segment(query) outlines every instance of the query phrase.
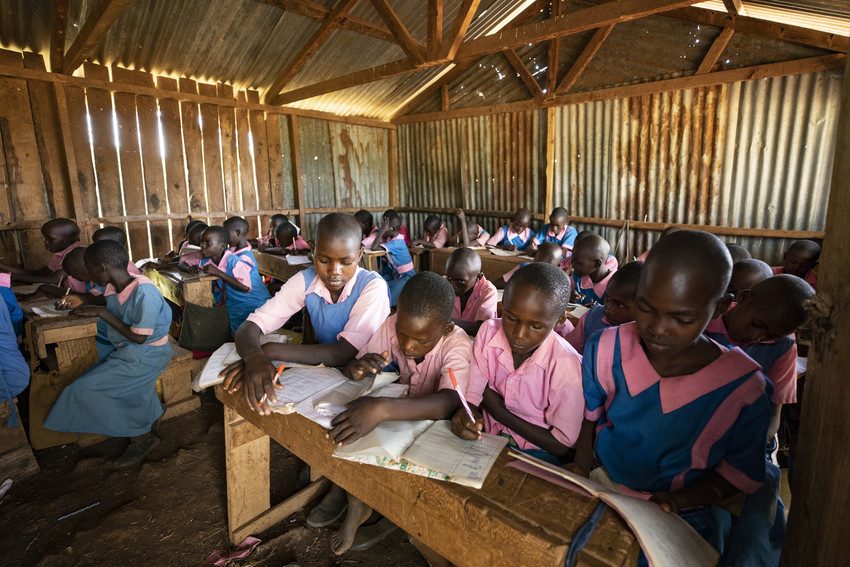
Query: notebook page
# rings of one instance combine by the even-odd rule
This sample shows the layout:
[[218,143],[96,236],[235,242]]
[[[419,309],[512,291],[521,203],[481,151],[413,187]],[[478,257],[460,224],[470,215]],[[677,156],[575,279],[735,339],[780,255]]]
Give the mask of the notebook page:
[[[337,387],[346,380],[342,373],[335,368],[330,368],[321,366],[317,367],[288,367],[281,375],[279,381],[283,388],[276,391],[277,400],[269,405],[272,410],[278,413],[292,413],[295,409],[295,405],[317,394],[328,392]],[[280,363],[274,360],[276,366]]]

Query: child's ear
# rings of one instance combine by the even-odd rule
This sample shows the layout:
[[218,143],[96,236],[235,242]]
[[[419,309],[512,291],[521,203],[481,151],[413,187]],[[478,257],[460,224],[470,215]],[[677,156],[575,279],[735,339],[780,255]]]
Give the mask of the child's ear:
[[601,268],[604,264],[604,261],[599,259],[595,259],[597,260],[594,260],[594,265],[596,269],[597,269]]
[[751,289],[745,289],[740,291],[735,299],[736,303],[742,303],[748,299],[751,295]]
[[714,319],[720,316],[727,311],[733,299],[733,295],[727,293],[722,296],[716,303],[714,312],[711,318]]

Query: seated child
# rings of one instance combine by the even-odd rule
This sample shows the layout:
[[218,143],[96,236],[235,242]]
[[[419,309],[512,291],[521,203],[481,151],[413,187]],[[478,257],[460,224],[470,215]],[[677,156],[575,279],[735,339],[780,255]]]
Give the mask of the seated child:
[[[563,258],[559,265],[560,269],[567,270],[568,275],[572,276],[572,254]],[[604,265],[607,269],[616,271],[618,269],[619,265],[617,258],[613,255],[609,254]],[[591,230],[583,230],[577,234],[573,248],[581,240],[588,236],[598,234]]]
[[247,236],[250,229],[249,223],[243,217],[233,216],[224,221],[222,225],[229,234],[229,244],[231,252],[238,256],[249,256],[255,265],[256,264],[251,245],[248,241]]
[[591,306],[595,303],[605,303],[605,292],[609,281],[616,272],[606,266],[610,250],[610,246],[606,240],[597,234],[591,234],[577,243],[572,255],[571,264],[573,269],[572,280],[573,289],[572,300],[581,304]]
[[385,214],[382,220],[379,236],[371,243],[371,250],[375,251],[381,249],[385,250],[387,254],[381,261],[381,277],[386,280],[390,293],[390,305],[395,307],[400,292],[409,279],[415,275],[412,257],[403,238],[399,231],[401,221],[399,215]]
[[36,270],[25,269],[0,263],[0,272],[10,272],[12,283],[46,283],[57,285],[62,277],[61,268],[63,257],[73,249],[80,246],[79,237],[79,228],[75,222],[66,218],[58,218],[45,222],[41,228],[45,246],[53,255],[43,268]]
[[493,246],[501,249],[510,250],[525,250],[530,243],[534,235],[530,228],[531,222],[531,212],[525,208],[518,208],[510,224],[499,227],[495,233],[486,243],[487,246]]
[[401,217],[398,212],[393,209],[387,209],[382,216],[382,223],[386,219],[390,219],[397,218],[399,223],[399,227],[398,232],[404,239],[405,245],[409,245],[411,240],[409,232],[408,227],[402,222]]
[[532,246],[535,248],[544,242],[553,242],[564,248],[564,257],[569,256],[573,248],[577,233],[576,230],[568,225],[569,217],[567,210],[562,207],[556,207],[549,216],[549,224],[544,225],[537,233],[532,240]]
[[633,261],[625,265],[614,273],[609,282],[606,291],[604,304],[596,304],[588,311],[582,315],[574,329],[564,337],[576,350],[579,354],[583,354],[586,340],[600,330],[608,327],[617,326],[633,321],[635,317],[635,297],[644,262]]
[[268,221],[268,229],[267,234],[257,238],[255,245],[263,252],[263,245],[268,245],[268,243],[276,238],[276,230],[278,226],[289,221],[288,215],[282,214],[273,214]]
[[246,254],[240,255],[227,248],[233,234],[223,227],[212,226],[203,231],[201,243],[202,259],[199,265],[205,274],[217,276],[222,280],[213,283],[213,295],[217,304],[225,303],[227,311],[231,333],[235,334],[238,328],[255,309],[263,305],[271,297],[263,282],[249,247]]
[[[669,226],[664,229],[661,233],[659,237],[659,241],[668,235],[673,233],[681,229],[675,226]],[[649,253],[649,249],[638,256],[636,260],[645,262]]]
[[726,243],[727,250],[729,251],[732,259],[733,267],[739,261],[752,258],[751,253],[744,247],[740,245],[733,243]]
[[[92,243],[104,240],[112,240],[117,242],[127,249],[127,238],[124,230],[116,226],[106,226],[97,230],[92,234],[91,239]],[[141,271],[137,267],[132,261],[128,261],[127,269],[130,274],[135,275],[141,275]]]
[[772,267],[773,274],[789,274],[802,278],[815,289],[817,289],[818,274],[812,270],[817,265],[821,252],[821,247],[816,243],[810,240],[799,240],[794,242],[783,256],[783,266]]
[[[533,258],[533,262],[540,262],[550,264],[557,267],[561,264],[563,257],[563,249],[557,244],[549,242],[544,242],[534,251]],[[497,289],[505,289],[507,283],[516,272],[521,268],[530,263],[526,262],[521,264],[507,272],[502,277],[493,282]]]
[[23,313],[19,305],[16,297],[11,287],[11,274],[7,272],[0,272],[0,294],[6,307],[6,310],[10,320],[14,334],[20,342],[23,329]]
[[760,260],[751,258],[738,261],[733,264],[732,272],[727,292],[732,295],[735,301],[737,301],[741,292],[751,289],[758,283],[771,277],[773,274],[768,264]]
[[260,251],[274,255],[305,254],[309,252],[309,244],[298,234],[295,226],[288,221],[277,226],[274,238],[265,244],[260,244]]
[[445,279],[451,284],[455,294],[454,307],[452,314],[452,322],[472,336],[476,334],[482,322],[497,317],[498,294],[494,285],[488,281],[481,271],[481,257],[475,251],[465,248],[459,248],[450,255],[446,265]]
[[777,275],[764,280],[739,294],[737,304],[709,323],[704,334],[727,348],[739,347],[761,366],[762,371],[773,387],[772,414],[766,437],[766,479],[757,492],[747,495],[740,515],[733,517],[728,550],[724,553],[729,565],[778,565],[785,529],[785,508],[780,497],[780,470],[771,457],[778,445],[776,437],[779,427],[782,404],[797,403],[797,348],[791,333],[808,320],[808,313],[804,306],[814,293],[813,288],[802,279],[789,275]]
[[581,385],[581,358],[567,342],[552,330],[564,320],[569,296],[568,278],[560,269],[545,263],[534,263],[521,268],[510,280],[504,294],[502,319],[492,319],[483,323],[475,338],[467,398],[470,403],[479,407],[474,424],[462,409],[456,412],[452,421],[453,431],[462,438],[475,439],[483,426],[486,433],[507,435],[518,449],[556,464],[571,460],[582,422],[583,401]]
[[111,352],[65,388],[44,423],[45,428],[57,431],[94,433],[117,437],[130,437],[130,443],[126,451],[113,463],[117,469],[137,465],[159,442],[151,427],[164,412],[155,388],[157,379],[171,361],[172,349],[167,338],[171,321],[171,311],[156,286],[144,276],[133,276],[127,272],[128,254],[124,247],[110,239],[89,245],[84,255],[85,265],[94,283],[105,288],[105,305],[86,305],[73,310],[74,314],[98,316],[108,324],[107,335],[112,347]]
[[16,335],[5,301],[0,301],[0,405],[9,401],[11,414],[7,425],[14,428],[17,424],[17,417],[12,400],[23,392],[29,384],[30,376],[30,369],[18,345],[20,337]]
[[[451,323],[451,313],[455,295],[447,281],[433,272],[424,272],[412,277],[399,296],[397,313],[389,317],[357,353],[358,359],[347,363],[343,373],[350,378],[360,380],[392,363],[397,366],[402,384],[410,384],[407,398],[361,397],[348,404],[348,410],[334,418],[328,436],[341,445],[352,443],[368,433],[383,421],[449,419],[460,405],[460,399],[452,384],[448,370],[452,370],[461,389],[465,391],[469,378],[471,347],[466,333]],[[357,528],[368,519],[373,510],[349,493],[347,515],[332,541],[332,551],[339,556],[352,545]]]
[[372,213],[364,209],[362,209],[354,213],[354,217],[360,225],[362,237],[362,243],[364,247],[370,247],[372,243],[378,235],[379,231],[378,227],[374,223],[374,219]]
[[429,215],[426,219],[423,226],[424,233],[423,238],[411,241],[410,245],[428,248],[441,248],[445,246],[448,239],[448,230],[440,218],[434,215]]
[[714,234],[683,229],[662,239],[653,247],[644,266],[636,297],[636,321],[601,331],[587,341],[583,361],[583,380],[586,412],[572,470],[587,476],[595,459],[601,465],[591,476],[628,494],[656,502],[667,512],[678,513],[710,543],[722,553],[724,528],[729,522],[729,514],[713,505],[740,492],[754,493],[765,479],[764,442],[770,414],[769,385],[755,362],[738,349],[727,350],[702,334],[711,319],[725,312],[732,298],[725,293],[732,267],[729,251]]
[[202,257],[200,250],[200,243],[203,232],[209,226],[201,221],[195,220],[190,222],[186,234],[186,239],[182,241],[176,254],[172,252],[159,260],[143,263],[142,270],[153,269],[157,270],[177,267],[181,271],[194,274],[198,272],[198,266]]
[[[50,295],[61,298],[56,304],[57,309],[71,309],[85,305],[107,305],[104,296],[107,287],[97,285],[92,280],[84,261],[86,247],[81,246],[68,253],[63,260],[63,271],[67,274],[62,283],[64,287],[46,291],[46,295]],[[104,319],[99,319],[97,325],[96,346],[99,360],[103,360],[114,348],[108,334],[109,326]]]
[[464,247],[477,246],[484,246],[489,238],[489,234],[479,225],[475,223],[467,221],[465,213],[462,209],[456,209],[455,213],[459,220],[462,229],[450,239],[451,245]]

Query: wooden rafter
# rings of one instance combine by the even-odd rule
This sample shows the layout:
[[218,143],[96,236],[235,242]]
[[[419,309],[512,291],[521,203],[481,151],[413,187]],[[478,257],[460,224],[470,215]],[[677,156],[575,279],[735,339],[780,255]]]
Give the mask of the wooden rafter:
[[700,74],[709,73],[717,62],[736,30],[729,28],[724,28],[712,44],[709,50],[697,69],[696,74]]
[[102,0],[92,8],[73,43],[65,55],[62,70],[63,74],[71,74],[82,64],[100,43],[110,27],[132,0]]
[[424,60],[424,53],[413,39],[393,9],[388,5],[387,0],[371,0],[372,5],[390,30],[410,62],[415,65],[422,63]]
[[63,67],[65,48],[65,40],[67,24],[68,4],[68,0],[55,0],[54,3],[51,27],[50,60],[50,68],[52,72],[61,72]]
[[723,0],[724,5],[728,13],[733,16],[748,16],[742,0]]
[[[549,99],[553,97],[556,89],[559,70],[560,54],[560,38],[554,38],[549,42],[547,70],[546,77],[546,95]],[[552,0],[551,11],[550,17],[554,18],[561,15],[561,0]]]
[[440,88],[441,94],[441,109],[444,111],[448,111],[450,108],[450,100],[449,95],[448,84],[442,84]]
[[[321,4],[308,0],[258,0],[258,1],[301,15],[312,18],[321,22],[326,19],[332,10]],[[339,26],[340,28],[377,38],[389,42],[395,42],[393,35],[386,27],[355,17],[347,17]]]
[[428,0],[427,25],[427,58],[432,59],[437,57],[442,47],[443,25],[443,0]]
[[614,23],[609,25],[599,28],[585,47],[571,68],[557,87],[554,94],[562,94],[569,91],[587,67],[613,29]]
[[540,99],[544,96],[542,89],[537,81],[513,49],[507,49],[502,52],[516,72],[531,94],[536,99]]
[[304,65],[311,56],[337,27],[345,14],[358,0],[339,0],[334,8],[324,20],[308,41],[275,81],[265,94],[263,99],[267,102],[275,98]]
[[480,0],[463,0],[450,31],[443,46],[443,57],[450,60],[454,59],[478,7]]

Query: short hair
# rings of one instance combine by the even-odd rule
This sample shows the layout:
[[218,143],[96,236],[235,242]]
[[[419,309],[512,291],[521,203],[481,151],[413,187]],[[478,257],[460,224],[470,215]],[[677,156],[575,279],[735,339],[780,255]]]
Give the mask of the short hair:
[[435,228],[439,228],[442,224],[442,219],[435,215],[429,215],[425,220],[423,224],[423,228],[426,228],[430,226]]
[[457,248],[452,252],[447,260],[446,270],[449,265],[462,265],[469,268],[472,271],[480,272],[481,268],[481,256],[473,250],[469,248]]
[[60,218],[53,219],[44,223],[41,228],[41,232],[44,234],[49,231],[56,230],[63,232],[67,236],[78,240],[80,229],[76,222],[67,218],[62,217]]
[[444,278],[433,272],[419,272],[408,280],[401,292],[398,299],[398,309],[403,311],[412,317],[421,318],[438,317],[441,322],[449,323],[455,304],[455,293],[450,283]]
[[788,248],[788,252],[795,251],[799,252],[811,257],[816,262],[818,261],[821,253],[821,246],[811,240],[800,240],[796,241]]
[[327,215],[322,218],[317,225],[316,234],[316,244],[323,238],[332,237],[332,238],[349,239],[353,242],[355,241],[360,245],[362,238],[362,233],[360,225],[354,217],[348,214],[335,212]]
[[764,298],[772,303],[771,305],[783,310],[793,320],[795,328],[801,325],[808,319],[809,314],[805,307],[805,303],[811,299],[815,292],[811,285],[801,278],[786,274],[779,274],[762,281],[751,289],[751,298]]
[[191,229],[186,234],[187,239],[191,237],[192,234],[198,231],[202,232],[208,228],[207,224],[203,222],[199,222],[198,224],[193,225]]
[[117,268],[126,268],[129,262],[129,255],[125,247],[116,241],[107,239],[96,242],[87,247],[84,254],[84,258],[85,262],[95,264],[103,264],[110,267]]
[[280,235],[293,238],[294,239],[297,235],[297,229],[291,222],[287,221],[278,225],[275,230],[275,236],[276,238]]
[[569,218],[569,214],[566,208],[562,207],[557,207],[552,210],[550,217],[558,217],[562,216],[568,219]]
[[524,207],[521,207],[516,210],[514,215],[512,218],[514,219],[518,217],[528,217],[530,222],[532,215],[532,214],[530,210]]
[[354,218],[360,222],[374,227],[374,218],[371,212],[364,209],[362,209],[353,214]]
[[184,235],[188,235],[189,233],[195,226],[202,225],[206,226],[206,223],[204,221],[197,219],[191,219],[187,224],[184,230]]
[[225,227],[221,226],[209,226],[204,230],[204,234],[209,233],[212,235],[214,235],[217,241],[221,242],[227,245],[230,243],[230,233]]
[[645,263],[644,274],[654,269],[664,269],[669,266],[674,267],[677,271],[698,273],[712,288],[714,297],[721,297],[726,291],[731,275],[732,264],[731,256],[724,243],[716,236],[706,232],[683,229],[679,229],[660,239],[650,250]]
[[275,222],[279,224],[285,222],[287,222],[289,219],[287,215],[280,213],[279,213],[271,215],[269,220]]
[[733,243],[727,243],[726,245],[729,252],[732,258],[733,265],[739,261],[752,258],[751,253],[744,247],[740,245]]
[[125,231],[119,227],[115,226],[106,226],[97,230],[92,234],[91,239],[94,242],[104,239],[112,240],[118,242],[124,246],[128,245]]
[[676,226],[671,225],[664,229],[661,233],[659,237],[659,239],[663,238],[675,232],[682,230],[682,229]]
[[587,237],[591,235],[598,234],[592,230],[587,229],[579,232],[577,234],[574,240],[574,244]]
[[75,266],[80,267],[84,267],[84,255],[87,247],[83,246],[75,248],[66,254],[62,261],[62,266],[64,271],[69,272],[68,268]]
[[573,254],[580,253],[585,253],[596,259],[600,260],[604,263],[610,252],[610,244],[602,237],[596,233],[592,233],[587,235],[579,241],[574,242]]
[[389,225],[395,228],[401,227],[401,218],[397,211],[393,209],[387,209],[383,214],[382,219],[385,219],[389,221]]
[[642,261],[631,261],[622,266],[614,273],[609,281],[609,284],[615,284],[620,286],[629,292],[632,296],[636,294],[644,264]]
[[554,300],[559,317],[564,312],[569,302],[571,290],[570,282],[564,271],[548,263],[534,262],[520,267],[507,283],[504,294],[506,299],[511,296],[513,290],[519,286],[524,286],[538,291],[545,296]]
[[563,257],[563,249],[559,244],[552,242],[542,242],[537,248],[534,253],[533,258],[535,262],[540,262],[551,263],[551,261],[556,259],[560,262]]
[[243,234],[247,234],[250,228],[250,226],[247,220],[238,216],[234,216],[229,218],[224,222],[222,226],[228,231],[233,230],[240,230]]
[[732,271],[733,275],[740,272],[741,273],[752,274],[757,276],[761,276],[762,280],[767,279],[773,276],[773,272],[768,264],[758,259],[748,258],[735,262],[733,265]]

